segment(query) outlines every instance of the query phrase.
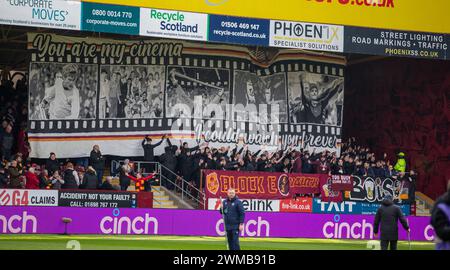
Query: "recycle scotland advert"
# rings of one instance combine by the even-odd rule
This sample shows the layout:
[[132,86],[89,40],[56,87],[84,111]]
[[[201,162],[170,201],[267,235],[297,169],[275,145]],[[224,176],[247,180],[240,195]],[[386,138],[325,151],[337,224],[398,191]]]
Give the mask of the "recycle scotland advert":
[[201,14],[185,12],[164,10],[155,9],[141,8],[140,13],[140,36],[149,36],[171,38],[176,39],[197,40],[206,41],[207,39],[208,23],[208,14]]

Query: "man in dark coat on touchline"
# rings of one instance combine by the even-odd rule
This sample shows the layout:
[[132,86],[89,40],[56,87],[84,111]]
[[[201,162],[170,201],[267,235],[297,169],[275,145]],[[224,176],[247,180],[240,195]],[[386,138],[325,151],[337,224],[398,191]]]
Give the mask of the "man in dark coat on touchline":
[[390,243],[390,250],[397,250],[398,232],[398,221],[400,221],[404,229],[410,232],[409,226],[400,208],[393,203],[393,199],[391,195],[386,195],[383,200],[382,204],[378,210],[375,217],[374,226],[374,235],[377,239],[380,223],[381,225],[381,234],[380,238],[382,250],[387,250]]
[[220,208],[220,212],[224,217],[224,223],[228,242],[229,250],[240,250],[239,239],[239,234],[244,228],[245,212],[242,201],[238,199],[233,188],[228,189],[228,198],[221,203]]

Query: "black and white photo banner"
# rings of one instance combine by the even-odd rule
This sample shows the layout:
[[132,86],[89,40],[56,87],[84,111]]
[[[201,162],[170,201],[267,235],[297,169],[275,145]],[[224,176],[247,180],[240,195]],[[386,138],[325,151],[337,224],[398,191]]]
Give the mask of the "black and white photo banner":
[[[157,139],[166,133],[176,144],[179,140],[195,142],[205,141],[217,146],[245,143],[252,149],[258,149],[262,146],[267,149],[286,148],[293,146],[311,149],[339,151],[341,134],[344,86],[344,60],[337,56],[318,56],[301,51],[280,49],[272,56],[257,49],[238,46],[203,44],[165,40],[131,41],[77,38],[44,34],[29,34],[29,47],[31,54],[29,85],[30,96],[29,103],[29,135],[33,150],[32,157],[45,157],[57,147],[61,157],[79,157],[88,155],[93,144],[100,144],[104,154],[134,156],[142,156],[140,143],[146,134]],[[163,152],[161,146],[155,153]]]

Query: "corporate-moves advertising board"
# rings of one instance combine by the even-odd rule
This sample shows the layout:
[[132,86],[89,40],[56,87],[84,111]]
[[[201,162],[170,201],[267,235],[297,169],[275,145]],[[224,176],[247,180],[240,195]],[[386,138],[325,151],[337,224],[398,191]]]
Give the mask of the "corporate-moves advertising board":
[[0,24],[4,24],[39,27],[75,30],[80,30],[80,23],[81,5],[80,1],[73,0],[67,0],[63,1],[59,0],[33,1],[2,0],[0,3],[1,16],[0,14]]

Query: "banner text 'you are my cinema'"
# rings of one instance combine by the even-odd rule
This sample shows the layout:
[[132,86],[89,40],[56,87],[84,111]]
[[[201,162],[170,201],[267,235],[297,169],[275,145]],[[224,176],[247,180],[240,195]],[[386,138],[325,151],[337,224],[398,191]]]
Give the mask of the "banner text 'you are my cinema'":
[[[267,55],[265,51],[239,46],[209,45],[168,40],[130,41],[79,38],[41,34],[29,34],[29,47],[31,54],[29,85],[30,96],[29,109],[29,135],[34,157],[46,157],[57,149],[59,157],[75,157],[88,156],[93,144],[99,144],[103,154],[129,156],[142,156],[141,140],[147,134],[156,140],[167,134],[176,145],[180,139],[194,145],[202,141],[209,142],[211,147],[216,147],[246,143],[251,151],[285,149],[292,147],[338,152],[340,148],[341,128],[343,120],[344,68],[343,57],[330,57],[326,62],[322,56],[320,61],[312,55],[280,49],[276,55]],[[156,148],[156,154],[161,154],[163,147]]]

